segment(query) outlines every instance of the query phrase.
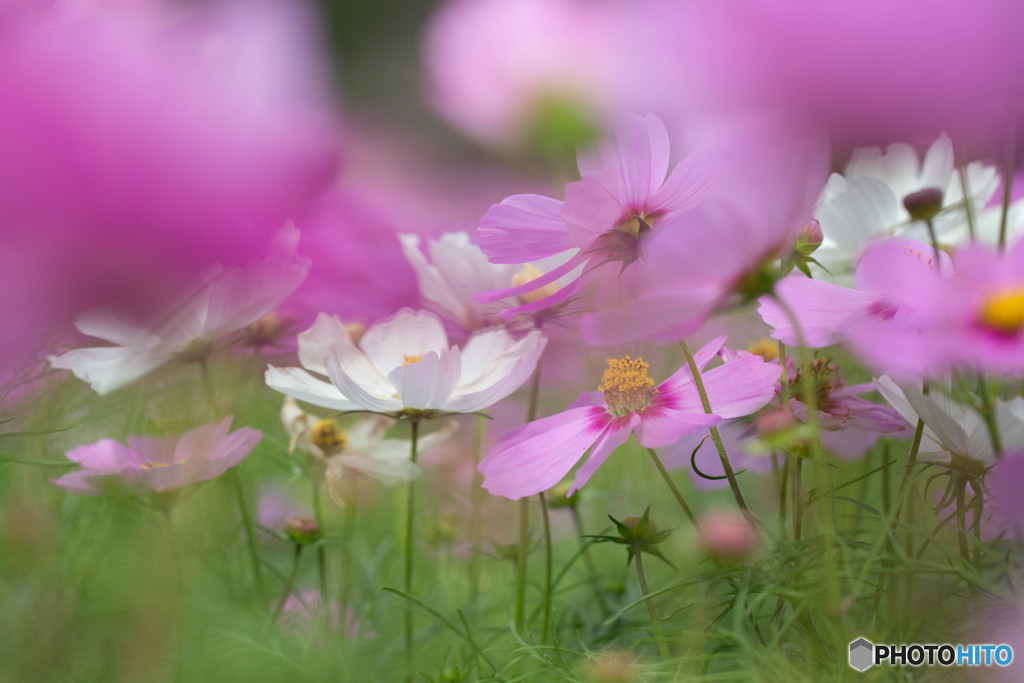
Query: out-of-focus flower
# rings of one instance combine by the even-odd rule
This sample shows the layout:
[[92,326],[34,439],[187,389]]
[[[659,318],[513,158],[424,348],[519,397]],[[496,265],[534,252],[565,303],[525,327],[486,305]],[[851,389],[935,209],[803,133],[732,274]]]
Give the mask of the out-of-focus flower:
[[[794,311],[808,346],[824,346],[846,339],[859,355],[877,368],[904,376],[918,376],[967,366],[999,372],[1015,372],[1024,367],[1024,240],[1019,240],[1004,252],[987,246],[971,245],[958,248],[950,258],[940,252],[941,267],[935,268],[933,248],[915,241],[885,242],[868,249],[856,272],[857,291],[801,277],[788,277],[777,285],[777,294]],[[792,322],[775,300],[764,296],[759,309],[765,321],[776,330],[771,335],[789,344],[798,342]]]
[[[976,411],[956,402],[939,388],[925,395],[919,383],[896,382],[885,375],[874,380],[875,385],[884,398],[901,414],[908,424],[916,425],[919,418],[925,423],[918,456],[921,461],[941,464],[970,476],[980,478],[997,460],[989,431],[984,420]],[[1024,399],[1018,397],[1010,401],[996,400],[995,413],[1002,448],[1008,452],[1024,450]]]
[[138,495],[150,492],[162,493],[214,478],[236,465],[252,451],[262,437],[259,431],[244,427],[229,433],[233,417],[228,415],[222,422],[191,429],[174,438],[129,437],[127,445],[108,439],[75,448],[66,453],[67,458],[81,465],[81,469],[52,480],[54,484],[73,492],[88,495]]
[[[782,367],[766,363],[759,357],[751,355],[702,374],[713,414],[705,414],[689,368],[685,366],[657,386],[647,373],[648,364],[637,358],[610,359],[598,392],[584,392],[567,411],[514,428],[499,439],[478,466],[484,477],[483,486],[491,492],[514,500],[547,490],[559,482],[590,449],[590,457],[577,473],[569,495],[582,487],[611,453],[634,433],[642,446],[653,449],[668,446],[685,434],[699,431],[726,419],[751,414],[771,400]],[[694,355],[699,369],[705,368],[724,343],[723,337],[710,342]]]
[[701,155],[692,154],[669,173],[669,137],[664,125],[655,115],[629,115],[624,119],[613,138],[596,151],[582,152],[577,157],[582,180],[566,185],[565,202],[537,195],[514,195],[493,206],[479,223],[481,248],[494,263],[527,263],[571,250],[576,252],[558,267],[519,286],[493,291],[479,298],[487,303],[511,296],[531,295],[583,265],[582,276],[555,292],[501,313],[502,317],[539,310],[566,301],[604,271],[623,272],[641,257],[641,242],[661,230],[676,215],[706,199],[712,190],[709,168]]
[[[939,191],[940,210],[933,223],[937,236],[967,238],[967,217],[959,170],[954,169],[953,143],[944,134],[932,144],[921,162],[912,146],[900,143],[891,145],[883,152],[876,148],[856,149],[843,174],[832,174],[820,198],[815,213],[824,234],[823,242],[814,258],[832,274],[842,274],[854,267],[865,249],[873,242],[895,235],[922,240],[929,239],[924,222],[915,221],[904,205],[904,198],[928,189]],[[994,167],[975,162],[965,166],[970,208],[975,218],[996,192],[1000,177]],[[823,276],[819,269],[815,276]]]
[[717,509],[707,511],[700,516],[697,522],[697,531],[702,549],[714,558],[730,561],[742,561],[748,559],[756,550],[759,540],[748,521],[742,514],[734,510]]
[[433,104],[443,116],[473,138],[497,146],[521,145],[547,133],[576,137],[596,126],[617,100],[616,83],[625,64],[611,47],[621,40],[606,5],[575,0],[455,0],[443,6],[428,25],[422,48]]
[[[347,470],[353,470],[389,486],[396,486],[419,478],[421,468],[410,460],[410,439],[385,438],[385,433],[396,421],[381,415],[368,415],[344,426],[337,420],[325,418],[303,411],[291,396],[285,398],[280,417],[290,437],[290,450],[298,447],[325,463],[328,487],[334,500],[341,505],[343,499],[341,482]],[[451,437],[458,430],[458,423],[451,421],[441,429],[418,438],[418,454],[423,454]]]
[[837,144],[848,148],[906,140],[929,140],[944,130],[973,153],[984,154],[998,151],[1022,109],[1024,57],[1016,27],[1024,21],[1024,6],[1002,0],[951,0],[927,9],[914,0],[868,0],[852,3],[805,0],[700,0],[686,3],[652,3],[651,15],[637,17],[648,26],[649,44],[668,52],[639,52],[634,97],[656,100],[648,106],[707,111],[710,115],[764,109],[782,111],[805,126],[827,130]]
[[214,261],[237,266],[258,255],[268,239],[288,218],[300,219],[334,172],[336,129],[312,29],[297,3],[264,1],[206,3],[183,10],[180,3],[80,3],[72,9],[59,2],[49,11],[15,12],[3,22],[0,55],[0,235],[5,245],[0,256],[1,315],[6,322],[0,336],[0,357],[6,362],[34,351],[47,335],[87,308],[110,304],[140,313],[167,305],[168,294]]
[[[463,348],[448,345],[447,336],[439,319],[431,313],[403,309],[398,314],[367,329],[356,346],[339,318],[321,314],[311,328],[299,335],[299,359],[303,368],[278,368],[270,365],[266,372],[266,382],[271,388],[309,403],[342,411],[367,411],[385,414],[426,415],[433,413],[468,413],[480,411],[515,391],[531,375],[547,342],[539,331],[533,330],[518,339],[502,328],[490,328],[473,334]],[[316,377],[312,373],[330,377],[330,383]]]
[[[340,626],[340,602],[332,599],[326,615],[322,596],[318,590],[304,589],[293,593],[284,601],[278,621],[284,628],[300,633],[306,633],[314,630],[318,624],[328,619],[331,626],[337,630]],[[345,614],[344,635],[349,639],[377,637],[373,629],[366,627],[352,609],[348,609]]]
[[994,465],[986,482],[997,521],[1010,521],[1013,535],[1019,537],[1024,531],[1024,497],[1020,494],[1024,486],[1024,452],[1010,452]]
[[806,225],[827,170],[827,156],[823,140],[778,118],[758,115],[704,124],[695,128],[702,134],[699,150],[703,158],[713,164],[714,195],[691,208],[666,217],[639,243],[643,267],[632,267],[620,272],[607,268],[595,288],[593,312],[583,316],[581,330],[585,340],[598,344],[617,344],[644,339],[675,340],[695,332],[711,314],[768,290],[774,277],[773,260],[791,253],[797,236]]
[[[465,232],[443,234],[438,240],[429,240],[427,244],[428,261],[420,248],[420,237],[409,234],[400,234],[403,253],[415,271],[423,303],[427,308],[455,326],[460,332],[467,333],[486,327],[507,324],[498,315],[502,309],[532,302],[550,295],[558,290],[559,282],[550,282],[537,290],[507,302],[482,303],[476,298],[481,292],[526,284],[559,265],[558,261],[566,259],[554,256],[536,263],[517,265],[490,263],[480,248],[472,243]],[[525,318],[524,323],[527,327],[539,324],[555,312],[546,311]],[[572,277],[571,273],[561,279],[565,281]]]
[[290,224],[277,234],[265,260],[251,262],[243,268],[214,269],[198,289],[142,325],[123,319],[108,307],[87,312],[76,320],[76,328],[84,334],[112,343],[113,346],[85,348],[50,357],[53,368],[70,370],[100,394],[106,394],[145,375],[175,358],[201,359],[208,353],[213,342],[256,322],[279,306],[302,282],[309,270],[310,259],[295,255],[300,232]]

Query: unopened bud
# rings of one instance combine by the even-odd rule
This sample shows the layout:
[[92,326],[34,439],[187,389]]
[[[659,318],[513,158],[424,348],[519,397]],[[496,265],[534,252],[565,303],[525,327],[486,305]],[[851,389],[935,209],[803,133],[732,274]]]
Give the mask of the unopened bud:
[[804,225],[797,238],[797,251],[804,256],[808,256],[816,250],[823,243],[823,233],[819,222],[815,218],[810,218]]
[[321,530],[319,524],[314,520],[295,515],[287,517],[286,524],[286,530],[289,536],[296,544],[303,545],[311,543],[320,538],[321,534]]
[[547,499],[547,504],[549,509],[554,509],[575,508],[579,499],[579,495],[578,491],[569,496],[568,492],[571,486],[568,482],[550,489]]
[[746,518],[739,512],[727,510],[713,510],[707,512],[698,520],[697,529],[701,546],[708,555],[725,561],[741,561],[749,558],[756,550],[758,539]]
[[350,339],[353,344],[358,344],[366,330],[366,326],[361,323],[355,322],[350,322],[343,325]]
[[929,187],[907,195],[903,200],[903,204],[913,220],[931,221],[941,210],[943,203],[943,192],[940,188]]
[[760,415],[755,419],[754,426],[755,433],[759,436],[764,437],[768,437],[784,431],[794,425],[794,416],[790,411],[783,408],[779,408],[766,411]]

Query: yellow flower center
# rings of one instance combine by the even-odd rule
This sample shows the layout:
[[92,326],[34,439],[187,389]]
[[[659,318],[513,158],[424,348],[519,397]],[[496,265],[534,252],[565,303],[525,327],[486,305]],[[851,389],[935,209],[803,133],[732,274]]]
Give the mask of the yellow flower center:
[[761,356],[766,361],[773,361],[779,358],[778,347],[778,343],[774,340],[767,338],[761,338],[751,342],[748,346],[748,351],[755,355]]
[[997,330],[1010,333],[1019,331],[1024,324],[1024,286],[1017,285],[1008,287],[986,297],[982,304],[980,315],[981,322],[986,325]]
[[606,358],[608,367],[604,372],[598,390],[602,392],[609,410],[614,416],[622,416],[641,411],[650,405],[655,392],[653,379],[649,377],[647,372],[649,365],[640,358],[633,359],[629,356],[619,359]]
[[[512,287],[519,287],[535,280],[543,275],[542,271],[532,264],[527,263],[512,277],[511,284]],[[526,303],[532,303],[546,297],[550,296],[558,291],[558,286],[556,282],[552,282],[533,291],[520,295],[519,298]]]
[[411,364],[415,364],[419,362],[422,358],[423,354],[413,355],[403,354],[402,366],[407,366]]
[[348,441],[346,432],[340,428],[338,422],[332,419],[325,419],[318,422],[313,428],[311,435],[311,442],[322,450],[325,455],[330,455],[342,451],[347,447]]
[[[140,465],[140,469],[147,470],[152,468],[167,467],[171,463],[165,463],[159,462],[147,461],[146,464]],[[181,462],[186,462],[185,460]]]

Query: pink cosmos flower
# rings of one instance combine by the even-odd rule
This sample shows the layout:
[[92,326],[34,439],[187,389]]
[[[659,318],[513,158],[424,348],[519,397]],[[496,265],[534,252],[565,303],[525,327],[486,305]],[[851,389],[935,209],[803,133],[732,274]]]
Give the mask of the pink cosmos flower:
[[665,218],[639,242],[643,267],[632,267],[620,272],[607,270],[595,288],[595,310],[581,320],[581,333],[589,343],[611,345],[646,339],[670,341],[692,334],[715,312],[744,301],[763,290],[767,283],[763,273],[776,259],[791,252],[796,239],[807,222],[827,172],[827,153],[822,139],[779,118],[759,115],[700,124],[702,156],[714,165],[714,196]]
[[[282,368],[267,366],[266,382],[271,388],[308,403],[342,411],[364,411],[390,414],[435,412],[470,413],[482,410],[512,393],[530,377],[546,344],[546,339],[535,329],[518,339],[504,328],[489,328],[473,334],[463,347],[450,346],[441,321],[431,313],[404,309],[393,317],[377,323],[366,330],[356,346],[339,318],[321,314],[312,327],[299,335],[299,359],[303,368]],[[331,378],[329,383],[310,373]]]
[[555,292],[524,305],[501,312],[502,317],[539,310],[566,301],[604,271],[620,272],[641,258],[640,241],[661,229],[674,215],[705,200],[711,191],[710,169],[698,155],[692,155],[669,171],[669,139],[664,124],[654,115],[641,116],[630,114],[623,121],[612,140],[596,151],[582,152],[577,157],[581,180],[566,186],[564,202],[537,195],[514,195],[493,206],[479,223],[480,247],[494,263],[526,263],[569,251],[575,252],[562,265],[522,285],[486,293],[479,298],[486,303],[532,293],[583,266],[582,276]]
[[433,105],[444,117],[473,138],[493,145],[508,146],[522,143],[547,114],[579,117],[581,123],[595,123],[617,100],[616,86],[624,61],[609,47],[617,41],[616,27],[604,5],[580,0],[454,0],[443,5],[427,25],[422,50]]
[[930,139],[944,130],[979,153],[998,153],[1015,117],[1020,117],[1024,60],[1017,29],[1024,21],[1024,6],[1002,0],[949,0],[927,7],[914,0],[866,0],[854,3],[807,0],[702,0],[684,3],[652,3],[639,20],[647,22],[649,44],[665,52],[640,51],[635,73],[641,74],[634,97],[653,107],[710,111],[711,115],[767,108],[782,111],[807,127],[825,128],[839,145],[846,147]]
[[[590,457],[577,473],[568,495],[582,487],[611,453],[634,433],[642,446],[652,448],[667,446],[686,434],[699,431],[717,423],[722,419],[751,414],[772,399],[781,368],[752,355],[702,373],[713,414],[705,414],[689,368],[683,367],[657,387],[647,373],[648,364],[639,358],[610,359],[598,392],[586,392],[565,412],[525,424],[503,435],[480,463],[479,470],[484,476],[483,486],[491,492],[514,500],[547,490],[559,482],[590,449]],[[708,343],[695,354],[698,368],[703,369],[722,347],[726,338],[722,337]]]
[[75,326],[83,333],[114,345],[79,349],[49,358],[53,368],[70,370],[100,394],[105,394],[138,379],[175,358],[203,358],[213,342],[256,322],[275,309],[305,278],[310,266],[309,259],[295,255],[300,232],[289,224],[277,234],[265,260],[251,262],[243,268],[214,269],[198,288],[143,324],[126,319],[109,308],[93,310],[79,317]]
[[[777,293],[795,312],[808,346],[817,347],[846,340],[862,358],[878,368],[888,369],[902,377],[917,377],[953,368],[968,366],[996,372],[1015,372],[1024,367],[1024,240],[1019,240],[1003,253],[981,244],[961,247],[949,259],[943,252],[939,268],[935,267],[932,247],[913,241],[895,241],[879,244],[868,251],[856,271],[857,291],[800,277],[789,277],[778,284]],[[796,343],[797,334],[778,303],[765,296],[759,309],[765,321],[774,328],[773,336],[787,343]]]
[[36,350],[46,336],[87,308],[109,304],[143,313],[168,304],[168,294],[214,261],[237,266],[259,255],[270,236],[289,218],[300,219],[333,174],[336,152],[336,127],[311,28],[296,3],[266,2],[177,3],[24,3],[33,11],[0,11],[0,102],[0,240],[0,283],[5,293],[0,303],[0,366]]
[[140,437],[129,437],[127,446],[109,439],[75,448],[65,453],[68,459],[80,464],[83,468],[50,481],[70,491],[86,495],[138,495],[150,492],[165,492],[217,477],[247,456],[261,439],[261,432],[250,428],[241,428],[229,434],[233,416],[227,416],[222,422],[188,430],[178,437],[165,439]]

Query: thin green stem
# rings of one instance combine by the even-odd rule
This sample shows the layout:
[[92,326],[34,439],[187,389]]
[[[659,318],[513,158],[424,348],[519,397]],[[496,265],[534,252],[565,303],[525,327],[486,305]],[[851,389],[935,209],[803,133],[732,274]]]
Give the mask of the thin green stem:
[[671,657],[654,607],[653,602],[649,596],[649,591],[643,568],[642,559],[642,551],[637,547],[635,554],[635,562],[638,578],[652,624],[660,653],[663,660],[667,660]]
[[479,592],[479,559],[483,533],[483,526],[480,522],[481,494],[482,489],[480,485],[478,467],[481,458],[486,428],[487,419],[482,415],[477,415],[472,449],[474,465],[469,496],[471,508],[471,552],[469,560],[470,602],[475,600]]
[[[328,593],[329,589],[327,578],[326,563],[326,550],[322,542],[317,549],[317,557],[319,581],[322,605],[330,605],[330,597]],[[314,517],[323,534],[324,524],[322,505],[320,493],[321,484],[321,480],[318,473],[314,473],[311,477],[312,493],[312,504],[314,513]]]
[[995,456],[997,460],[1002,459],[1003,451],[996,413],[995,402],[989,386],[984,374],[979,374],[978,383],[978,394],[980,395],[982,403],[981,415],[985,423],[990,436]]
[[[415,480],[408,483],[407,490],[404,589],[406,594],[413,595],[412,588],[415,520]],[[413,677],[413,632],[414,628],[413,617],[413,604],[407,601],[405,613],[405,650],[407,679],[411,681]],[[418,434],[419,420],[411,420],[410,461],[415,464],[418,456]]]
[[[519,541],[517,551],[517,558],[515,624],[518,632],[522,632],[525,621],[525,591],[526,583],[530,532],[528,499],[522,498],[519,504]],[[539,394],[541,371],[541,366],[539,361],[532,378],[530,386],[526,422],[532,422],[535,418],[539,401]]]
[[175,616],[175,659],[173,667],[173,680],[177,683],[183,680],[182,675],[184,660],[184,630],[183,617],[180,607],[184,601],[184,582],[177,538],[173,522],[171,504],[160,507],[164,517],[164,526],[171,557],[171,563],[174,576],[175,597],[174,604],[179,607],[179,612]]
[[976,239],[975,219],[970,199],[969,183],[967,175],[967,166],[962,164],[958,168],[959,174],[961,191],[963,199],[964,207],[970,242],[974,243]]
[[1013,181],[1015,166],[1016,147],[1015,134],[1011,136],[1010,143],[1007,147],[1003,171],[1003,190],[1001,200],[1001,212],[998,247],[1004,250],[1006,243],[1009,210],[1011,202]]
[[552,592],[553,554],[552,540],[549,515],[545,494],[541,492],[538,496],[540,500],[544,532],[545,546],[545,585],[542,612],[543,616],[541,645],[545,645],[547,641],[551,616]]
[[[756,532],[756,525],[740,489],[719,432],[716,426],[711,426],[710,431],[711,437],[719,456],[734,498],[739,508],[743,513],[748,523]],[[681,339],[679,343],[682,349],[699,395],[701,400],[702,406],[706,414],[712,414],[712,410],[704,384],[692,353],[686,341]]]
[[[351,597],[353,586],[352,575],[355,553],[355,539],[358,505],[358,486],[352,486],[350,490],[349,498],[346,502],[344,514],[344,526],[342,543],[344,550],[344,555],[342,559],[342,578],[341,592],[342,614],[346,614],[351,605]],[[344,629],[341,629],[343,638],[344,640]]]
[[265,604],[268,598],[260,569],[260,563],[253,522],[246,504],[240,475],[237,470],[233,470],[231,476],[236,496],[236,500],[242,517],[252,571],[260,594]]
[[696,518],[693,512],[674,483],[669,473],[664,466],[654,449],[646,449],[650,455],[652,460],[685,514],[696,529],[697,523]]
[[590,544],[586,541],[581,519],[575,506],[571,506],[570,509],[573,520],[581,547],[584,561],[587,567],[589,582],[595,592],[595,596],[599,604],[602,611],[602,615],[606,615],[610,613],[610,609],[605,598],[600,581],[600,576],[596,566],[590,554],[589,549]]
[[[961,482],[957,483],[956,498],[957,535],[959,551],[966,565],[971,565],[972,561],[967,538],[968,533],[966,519],[966,505],[965,496],[966,482]],[[968,581],[968,589],[972,596],[975,594],[974,584]]]
[[928,217],[925,221],[929,235],[930,242],[933,249],[936,270],[940,267],[940,248],[932,219]]
[[[302,544],[296,543],[294,549],[293,558],[289,575],[283,592],[271,616],[271,622],[275,621],[280,615],[293,589],[295,579],[297,575],[298,569],[303,548]],[[322,604],[326,605],[330,603],[323,602]]]

